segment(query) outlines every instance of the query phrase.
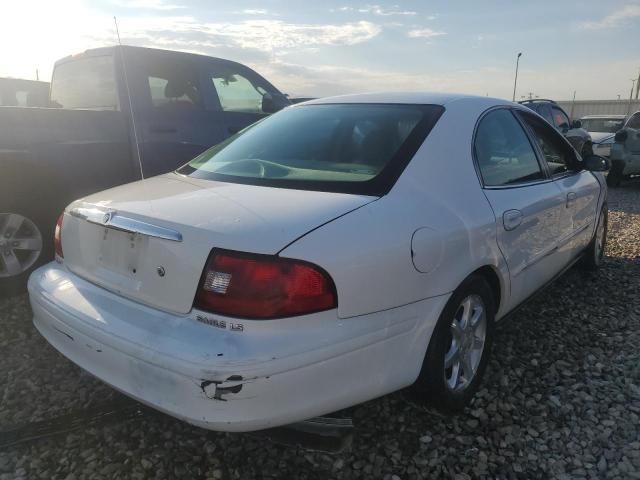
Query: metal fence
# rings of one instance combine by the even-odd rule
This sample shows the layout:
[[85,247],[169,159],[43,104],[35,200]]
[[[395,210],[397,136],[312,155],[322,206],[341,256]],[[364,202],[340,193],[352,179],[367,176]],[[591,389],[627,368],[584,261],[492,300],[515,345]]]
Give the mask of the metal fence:
[[577,100],[574,102],[570,100],[556,102],[574,119],[577,119],[587,115],[623,115],[635,112],[640,110],[640,100],[632,100],[630,103],[629,99],[624,100]]

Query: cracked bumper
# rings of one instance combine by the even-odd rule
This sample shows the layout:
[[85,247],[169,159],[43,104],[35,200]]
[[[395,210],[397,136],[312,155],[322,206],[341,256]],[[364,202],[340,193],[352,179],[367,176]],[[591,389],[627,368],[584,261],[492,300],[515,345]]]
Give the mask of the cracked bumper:
[[301,317],[263,321],[244,321],[243,332],[224,330],[196,321],[196,312],[186,315],[169,314],[125,299],[83,280],[55,262],[35,270],[29,281],[29,293],[36,327],[49,343],[73,362],[123,393],[172,416],[211,430],[230,431],[251,431],[288,424],[348,407],[410,385],[416,379],[434,324],[448,296],[438,297],[382,312],[346,319],[337,318],[335,310]]

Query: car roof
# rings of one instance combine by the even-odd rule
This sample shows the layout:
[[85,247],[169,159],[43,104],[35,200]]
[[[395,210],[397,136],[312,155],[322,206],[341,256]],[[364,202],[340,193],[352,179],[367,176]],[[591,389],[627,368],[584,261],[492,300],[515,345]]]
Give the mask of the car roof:
[[613,115],[590,115],[582,116],[581,119],[625,119],[626,115],[615,114]]
[[371,93],[353,94],[325,97],[298,104],[298,105],[321,104],[344,103],[368,103],[391,104],[423,104],[438,105],[445,106],[450,103],[454,102],[467,102],[482,105],[490,104],[497,105],[513,105],[512,102],[501,99],[489,97],[450,93],[424,92],[377,92]]

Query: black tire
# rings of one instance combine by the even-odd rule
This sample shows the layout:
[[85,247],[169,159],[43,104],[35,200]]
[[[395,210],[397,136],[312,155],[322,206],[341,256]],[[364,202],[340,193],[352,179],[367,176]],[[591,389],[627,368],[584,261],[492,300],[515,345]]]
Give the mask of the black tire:
[[612,188],[619,187],[623,179],[623,173],[625,165],[624,161],[616,160],[611,160],[611,168],[609,172],[606,177],[607,185]]
[[583,269],[593,271],[598,269],[602,265],[608,233],[608,207],[606,203],[602,205],[595,232],[593,237],[589,244],[586,248],[582,260],[580,264]]
[[[495,311],[494,298],[490,286],[480,275],[471,275],[453,293],[440,316],[433,333],[425,356],[420,374],[413,387],[418,397],[429,405],[442,412],[448,414],[460,412],[468,405],[477,390],[487,365],[493,341]],[[471,379],[464,387],[458,390],[451,388],[446,381],[451,369],[445,370],[445,356],[453,347],[452,322],[461,315],[462,301],[471,297],[476,297],[480,299],[484,308],[486,322],[484,346],[480,354],[480,360]]]

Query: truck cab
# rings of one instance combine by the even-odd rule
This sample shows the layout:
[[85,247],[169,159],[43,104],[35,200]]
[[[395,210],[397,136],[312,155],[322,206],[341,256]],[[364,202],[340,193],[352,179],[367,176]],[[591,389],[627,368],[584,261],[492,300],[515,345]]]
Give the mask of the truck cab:
[[40,264],[53,258],[52,237],[57,216],[70,201],[108,188],[175,170],[205,150],[268,115],[290,104],[288,99],[263,77],[248,67],[232,61],[188,53],[128,46],[97,48],[61,59],[55,64],[46,108],[26,108],[16,105],[0,107],[0,230],[0,294],[22,289],[30,272]]

